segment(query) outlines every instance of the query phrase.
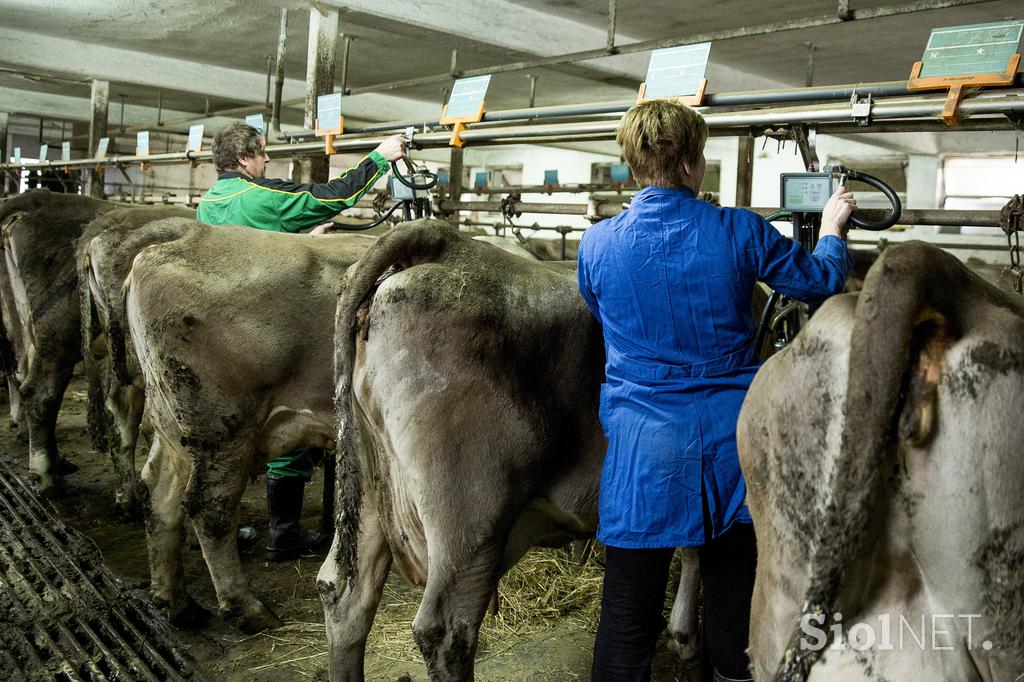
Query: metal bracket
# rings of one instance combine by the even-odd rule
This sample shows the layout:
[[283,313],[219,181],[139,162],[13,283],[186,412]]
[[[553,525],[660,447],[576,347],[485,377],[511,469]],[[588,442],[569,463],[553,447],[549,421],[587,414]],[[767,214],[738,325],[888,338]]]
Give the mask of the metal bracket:
[[865,99],[859,99],[855,91],[850,99],[851,107],[851,117],[855,119],[859,126],[864,127],[871,125],[872,121],[873,100],[870,92]]
[[816,150],[816,126],[808,126],[804,124],[796,124],[791,127],[790,134],[794,140],[803,160],[805,168],[809,172],[817,172],[820,166]]
[[500,199],[500,212],[507,223],[514,228],[513,218],[518,218],[522,215],[522,211],[517,209],[518,204],[522,201],[521,193],[512,193]]

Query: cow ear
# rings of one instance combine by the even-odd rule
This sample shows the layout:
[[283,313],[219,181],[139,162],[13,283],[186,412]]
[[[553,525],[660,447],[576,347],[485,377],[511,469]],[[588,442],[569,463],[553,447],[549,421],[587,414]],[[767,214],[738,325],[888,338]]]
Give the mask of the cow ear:
[[937,429],[937,390],[944,371],[946,353],[956,340],[945,317],[932,308],[927,308],[918,316],[913,333],[910,358],[910,368],[905,389],[905,400],[901,414],[899,433],[901,438],[916,447],[926,444]]

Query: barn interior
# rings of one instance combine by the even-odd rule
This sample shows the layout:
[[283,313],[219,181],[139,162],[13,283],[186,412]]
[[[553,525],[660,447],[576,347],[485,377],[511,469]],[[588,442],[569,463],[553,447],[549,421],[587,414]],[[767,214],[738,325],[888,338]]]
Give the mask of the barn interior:
[[[228,124],[245,121],[259,128],[266,139],[267,177],[321,183],[353,166],[388,136],[403,134],[420,180],[437,181],[402,204],[402,186],[383,180],[335,220],[338,230],[379,220],[387,207],[397,208],[374,235],[408,218],[436,216],[467,234],[502,237],[544,260],[575,260],[580,237],[595,224],[623,212],[639,188],[614,139],[620,120],[638,99],[655,51],[709,44],[700,92],[675,93],[702,113],[710,126],[702,194],[724,207],[751,208],[787,236],[801,237],[780,196],[780,176],[842,167],[882,180],[903,207],[888,230],[851,229],[851,249],[875,255],[898,243],[920,239],[949,252],[1000,290],[1022,290],[1015,232],[1024,228],[1024,177],[1024,74],[1012,58],[1002,81],[994,77],[910,88],[915,63],[927,59],[933,29],[1007,23],[1020,33],[1020,0],[792,0],[788,3],[645,0],[481,0],[470,2],[367,0],[0,0],[0,200],[38,189],[104,199],[125,206],[196,207],[219,176],[211,158],[214,135]],[[35,603],[16,582],[19,553],[36,551],[13,539],[36,523],[60,530],[38,540],[63,546],[70,565],[88,566],[90,585],[72,589],[125,600],[151,631],[93,657],[87,636],[45,629],[0,652],[0,666],[24,667],[30,648],[36,665],[62,679],[328,679],[329,653],[315,575],[327,552],[286,563],[265,563],[260,548],[242,550],[242,564],[252,584],[285,625],[250,636],[217,614],[200,628],[170,629],[147,599],[146,529],[140,521],[122,519],[111,504],[114,477],[108,455],[96,451],[87,431],[88,389],[79,366],[63,399],[56,435],[63,456],[77,467],[60,498],[30,501],[27,442],[15,427],[0,434],[5,504],[0,580],[1,619],[22,628]],[[475,672],[477,680],[586,680],[590,672],[603,566],[590,547],[535,551],[500,583],[498,615],[486,616]],[[429,678],[410,630],[422,591],[390,577],[367,651],[366,678],[424,680]],[[216,613],[217,598],[194,533],[186,542],[185,569],[195,598]],[[701,680],[701,665],[681,662],[675,646],[662,636],[655,656],[654,680]],[[445,123],[443,109],[462,81],[491,76],[466,121]],[[861,213],[876,222],[889,214],[891,199],[875,185],[852,181]],[[268,506],[259,481],[244,496],[238,523],[264,531]],[[318,97],[340,94],[341,130],[318,129]],[[306,490],[305,521],[315,527],[322,511],[323,473]],[[144,428],[135,466],[141,470],[150,438]],[[783,348],[799,326],[767,341]],[[163,668],[146,656],[145,646],[162,652]]]

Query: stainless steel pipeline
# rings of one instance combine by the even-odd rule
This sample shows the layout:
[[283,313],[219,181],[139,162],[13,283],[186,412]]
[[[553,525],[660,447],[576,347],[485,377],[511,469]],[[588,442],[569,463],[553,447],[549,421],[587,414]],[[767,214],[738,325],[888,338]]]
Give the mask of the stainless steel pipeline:
[[[460,138],[468,145],[612,139],[619,125],[619,118],[577,123],[497,126],[465,129]],[[847,103],[722,112],[706,111],[704,117],[712,130],[781,125],[792,123],[819,123],[818,133],[828,133],[828,124],[835,123],[847,130],[853,120],[851,104]],[[898,119],[911,119],[911,124],[939,117],[945,102],[945,94],[928,94],[888,101],[875,101],[872,111],[872,120],[886,120],[886,131],[897,131]],[[142,157],[131,155],[37,163],[3,164],[0,168],[86,168],[102,165],[179,162],[186,160],[204,160],[212,157],[210,149],[197,152],[173,152]],[[995,115],[1024,112],[1024,89],[1009,89],[982,93],[962,102],[958,110],[966,116]],[[273,157],[322,153],[322,144],[318,141],[267,146],[267,152]],[[334,141],[334,149],[339,152],[369,151],[380,143],[384,137],[355,137],[341,136]],[[451,135],[448,131],[419,134],[415,139],[424,148],[448,147]],[[873,132],[871,125],[859,128],[859,132]],[[996,119],[993,123],[1001,123],[1006,119]]]
[[[922,225],[1000,227],[1000,211],[933,209],[903,209],[898,225]],[[604,218],[618,215],[623,209],[621,202],[601,202],[594,204],[520,202],[514,205],[517,212],[562,215],[573,215]],[[500,212],[500,201],[453,201],[443,200],[438,203],[438,210],[442,213],[450,213],[456,211],[478,211],[495,213]],[[869,221],[880,221],[889,212],[884,209],[858,209],[858,215]],[[777,212],[778,208],[755,207],[748,209],[764,216]]]

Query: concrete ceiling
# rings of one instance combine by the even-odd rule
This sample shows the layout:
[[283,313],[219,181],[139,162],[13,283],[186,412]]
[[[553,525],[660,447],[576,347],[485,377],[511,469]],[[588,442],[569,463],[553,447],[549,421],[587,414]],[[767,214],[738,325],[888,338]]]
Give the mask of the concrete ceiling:
[[[457,68],[469,69],[604,46],[608,8],[607,0],[419,0],[414,3],[407,0],[205,0],[0,0],[0,112],[9,111],[25,126],[33,116],[84,122],[89,116],[89,79],[110,80],[110,121],[117,126],[123,98],[126,127],[154,125],[160,94],[168,127],[181,131],[189,117],[201,118],[208,101],[212,110],[264,102],[268,56],[275,54],[281,8],[290,9],[285,99],[303,97],[309,16],[312,7],[341,9],[340,31],[352,38],[348,87],[363,88],[394,80],[446,73],[453,48],[458,50]],[[931,26],[997,21],[1022,15],[1020,0],[995,0],[968,6],[720,41],[713,45],[709,70],[710,91],[719,92],[803,85],[807,68],[807,42],[815,44],[815,85],[903,79],[922,52]],[[791,0],[786,3],[765,3],[760,0],[618,0],[617,43],[622,44],[836,13],[835,1]],[[640,53],[494,76],[487,102],[490,109],[526,106],[529,94],[528,72],[538,76],[537,105],[630,98],[645,72],[648,54]],[[367,121],[433,117],[438,114],[445,82],[345,98],[346,119]],[[875,0],[850,0],[854,11],[886,4]],[[289,110],[284,122],[301,125],[301,109]],[[929,148],[942,144],[919,136]]]

